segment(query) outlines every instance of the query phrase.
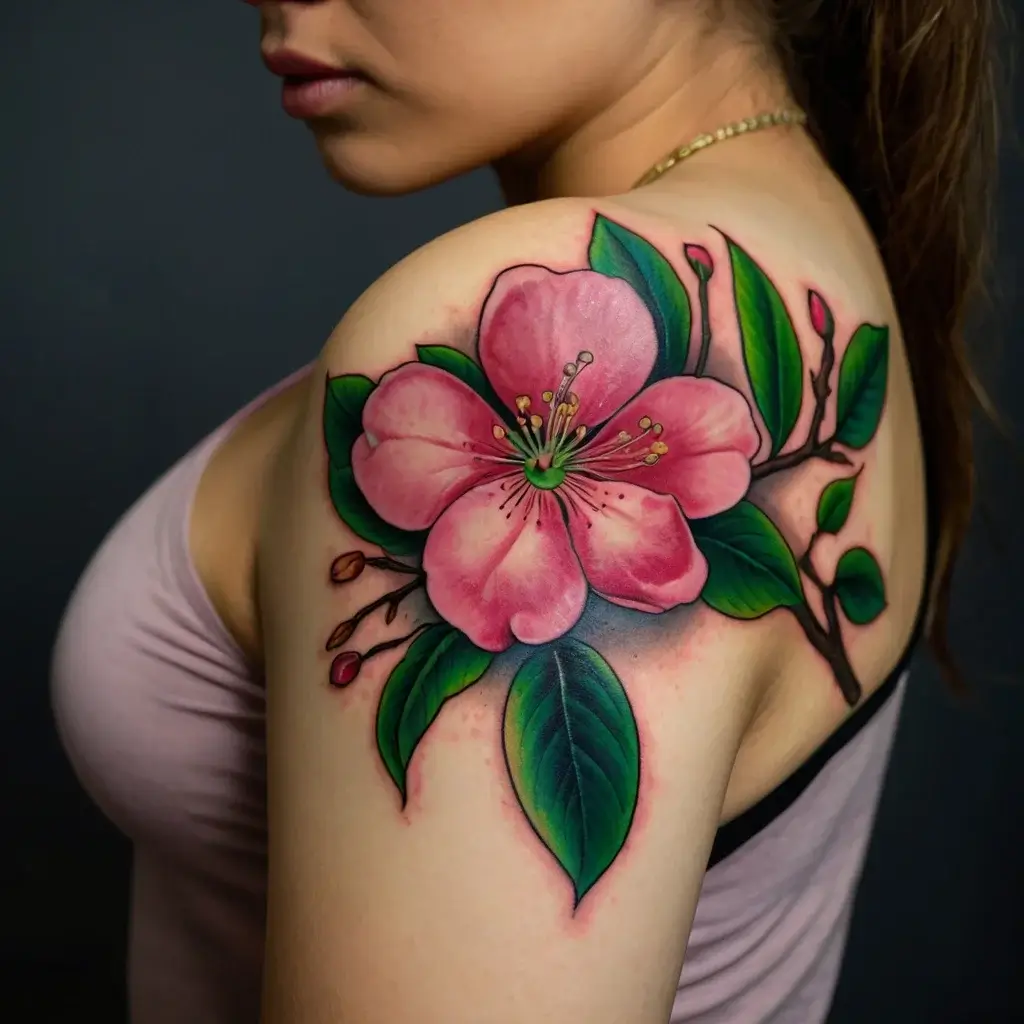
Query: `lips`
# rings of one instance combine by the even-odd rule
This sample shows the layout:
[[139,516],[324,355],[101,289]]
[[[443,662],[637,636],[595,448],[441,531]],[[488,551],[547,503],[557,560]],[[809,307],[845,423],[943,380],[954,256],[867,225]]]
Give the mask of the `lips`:
[[365,77],[352,69],[324,63],[291,50],[282,49],[271,52],[264,52],[261,57],[268,70],[284,79],[282,91],[282,105],[288,115],[301,119],[306,119],[330,114],[344,98],[365,82]]
[[272,74],[287,78],[314,79],[349,74],[353,74],[352,70],[319,61],[289,49],[282,49],[271,52],[262,52],[263,63]]

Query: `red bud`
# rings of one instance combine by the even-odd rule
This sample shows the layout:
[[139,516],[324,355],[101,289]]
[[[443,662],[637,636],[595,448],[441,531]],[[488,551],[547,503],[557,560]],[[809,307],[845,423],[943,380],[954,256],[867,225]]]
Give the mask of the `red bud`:
[[820,294],[811,289],[808,296],[809,311],[813,328],[820,338],[825,338],[831,335],[834,329],[834,320],[831,311]]
[[334,584],[341,584],[349,582],[359,577],[365,568],[366,560],[364,554],[360,551],[351,551],[336,558],[331,567],[331,579]]
[[710,279],[714,271],[714,264],[711,256],[707,249],[697,244],[686,244],[684,248],[684,254],[688,262],[700,281],[705,282]]
[[347,686],[358,676],[362,662],[362,655],[355,651],[346,651],[337,655],[332,662],[330,673],[330,682],[333,687],[340,688]]

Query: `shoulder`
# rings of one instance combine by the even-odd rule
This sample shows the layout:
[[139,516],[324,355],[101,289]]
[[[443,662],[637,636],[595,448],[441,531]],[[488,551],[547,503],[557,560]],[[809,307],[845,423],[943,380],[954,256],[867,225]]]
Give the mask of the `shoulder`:
[[[667,209],[632,195],[615,199],[562,199],[504,210],[432,241],[384,275],[349,311],[325,346],[320,361],[322,388],[312,388],[304,429],[295,435],[308,472],[308,460],[327,457],[330,499],[336,514],[359,538],[421,551],[434,610],[463,617],[460,623],[473,640],[496,651],[584,624],[588,594],[653,613],[687,607],[701,624],[702,644],[752,651],[753,661],[741,671],[753,698],[792,660],[813,674],[833,678],[848,703],[856,704],[864,690],[847,649],[855,641],[866,652],[868,688],[894,663],[913,621],[914,600],[903,601],[885,643],[854,632],[846,642],[841,614],[858,627],[872,623],[888,605],[885,584],[888,569],[895,569],[900,592],[912,596],[924,547],[915,515],[904,516],[916,558],[896,565],[894,480],[920,476],[911,398],[893,424],[890,377],[898,373],[904,398],[910,391],[884,275],[862,224],[846,238],[759,196],[721,196],[712,189]],[[566,570],[545,577],[558,596],[535,601],[536,626],[508,594],[507,566],[486,565],[490,581],[472,577],[480,536],[495,544],[520,522],[510,554]],[[274,505],[286,520],[294,509],[289,486]],[[801,628],[766,629],[780,609]],[[822,700],[823,718],[834,716],[834,704]],[[500,593],[489,605],[481,595],[490,588]],[[847,587],[834,574],[852,574]]]
[[[888,338],[883,326],[868,324],[854,342],[852,320],[762,240],[749,244],[727,218],[674,220],[609,201],[566,200],[508,211],[443,237],[396,266],[352,308],[323,350],[318,386],[279,465],[265,521],[260,580],[267,662],[271,856],[267,1020],[300,997],[325,1019],[332,1005],[359,1019],[398,1019],[415,1011],[443,1020],[508,1019],[510,977],[544,1019],[663,1020],[676,980],[704,868],[739,749],[769,683],[799,644],[809,649],[824,683],[855,701],[859,684],[837,616],[868,626],[886,607],[878,562],[866,547],[850,561],[848,587],[822,578],[816,545],[844,528],[855,504],[857,454],[871,444],[883,416]],[[819,476],[793,516],[778,495],[755,493],[765,479],[804,464]]]
[[562,272],[588,268],[588,250],[600,206],[586,199],[557,199],[503,210],[446,233],[407,256],[372,285],[350,309],[324,346],[323,360],[331,366],[344,359],[366,325],[371,324],[380,341],[389,342],[394,337],[399,347],[407,348],[411,329],[416,336],[432,331],[444,331],[453,342],[471,344],[474,324],[466,322],[466,314],[474,308],[479,310],[502,271],[518,267],[540,265]]
[[[773,448],[771,429],[786,430],[785,418],[799,412],[803,369],[761,403],[780,423],[768,423],[750,386],[737,331],[713,307],[709,289],[735,274],[737,286],[756,290],[751,313],[779,326],[768,278],[728,234],[704,224],[687,233],[664,219],[607,201],[572,199],[516,208],[466,226],[426,246],[386,274],[345,317],[321,354],[323,392],[314,395],[307,438],[313,447],[326,442],[336,512],[368,540],[403,545],[396,531],[425,537],[424,568],[435,578],[429,594],[435,607],[481,620],[467,635],[493,650],[561,635],[574,625],[594,588],[621,606],[660,612],[696,601],[709,577],[708,559],[696,548],[697,523],[746,504],[755,459]],[[497,541],[513,530],[517,552],[558,570],[546,574],[552,591],[528,615],[503,597],[484,602],[485,581],[467,576],[474,530]],[[443,596],[441,579],[459,578],[461,591]],[[715,266],[732,260],[733,275]]]
[[[406,257],[368,289],[343,318],[322,351],[322,364],[332,368],[391,349],[408,353],[409,339],[437,333],[455,348],[473,348],[485,304],[533,268],[571,277],[560,284],[598,286],[606,293],[638,298],[652,319],[661,344],[673,345],[680,372],[693,369],[698,356],[702,312],[724,336],[715,339],[716,352],[729,347],[739,356],[732,337],[746,327],[748,348],[765,341],[771,313],[797,347],[811,357],[820,343],[810,318],[810,296],[816,293],[838,319],[887,324],[899,334],[884,272],[863,223],[839,217],[826,224],[756,194],[711,190],[670,201],[636,196],[557,199],[502,210],[445,234]],[[701,287],[707,285],[707,308],[702,307]]]

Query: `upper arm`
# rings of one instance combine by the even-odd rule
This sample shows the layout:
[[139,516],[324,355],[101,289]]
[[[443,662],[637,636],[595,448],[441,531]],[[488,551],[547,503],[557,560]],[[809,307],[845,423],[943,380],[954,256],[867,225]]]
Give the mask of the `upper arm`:
[[[445,1022],[665,1021],[729,776],[777,643],[767,608],[788,602],[797,570],[779,553],[759,596],[722,559],[732,531],[775,536],[745,499],[764,427],[742,379],[693,373],[702,336],[699,280],[684,260],[659,254],[646,230],[633,235],[569,201],[458,233],[395,269],[356,306],[327,346],[308,410],[279,469],[260,568],[268,679],[270,880],[265,1012],[266,1024],[417,1020]],[[715,556],[716,607],[699,601]],[[679,240],[669,238],[663,253],[681,253]]]

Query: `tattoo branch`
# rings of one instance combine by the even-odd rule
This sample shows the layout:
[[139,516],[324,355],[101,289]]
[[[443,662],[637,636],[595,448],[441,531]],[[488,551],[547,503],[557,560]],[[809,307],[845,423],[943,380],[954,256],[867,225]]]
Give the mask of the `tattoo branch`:
[[814,290],[809,292],[809,306],[812,325],[823,343],[822,361],[819,370],[809,372],[815,406],[807,438],[801,446],[787,454],[778,455],[752,467],[752,481],[757,481],[778,472],[795,468],[810,459],[815,458],[836,464],[848,466],[853,465],[847,455],[835,448],[836,436],[822,439],[821,432],[832,390],[830,379],[835,363],[834,331],[835,327],[833,315],[820,295]]
[[[373,600],[335,628],[324,647],[328,651],[335,651],[349,641],[363,620],[379,609],[386,608],[384,620],[387,626],[395,620],[403,600],[425,586],[425,574],[419,569],[396,560],[386,555],[368,557],[360,550],[345,553],[334,560],[330,573],[331,582],[337,586],[348,584],[361,576],[366,567],[413,576],[411,580]],[[419,625],[407,635],[378,644],[366,651],[346,650],[338,654],[332,663],[330,674],[331,684],[336,687],[346,686],[354,680],[365,662],[415,639],[430,623]]]
[[849,706],[855,706],[861,698],[862,688],[855,674],[846,652],[840,627],[835,586],[823,581],[813,564],[813,552],[822,534],[822,530],[816,530],[810,540],[806,551],[798,563],[800,569],[819,593],[823,607],[825,623],[821,623],[806,603],[799,604],[792,609],[807,638],[832,669],[837,684]]

